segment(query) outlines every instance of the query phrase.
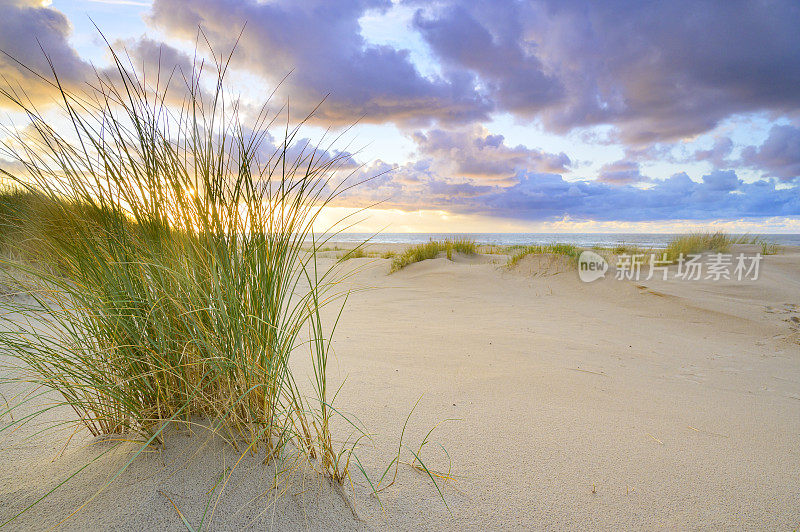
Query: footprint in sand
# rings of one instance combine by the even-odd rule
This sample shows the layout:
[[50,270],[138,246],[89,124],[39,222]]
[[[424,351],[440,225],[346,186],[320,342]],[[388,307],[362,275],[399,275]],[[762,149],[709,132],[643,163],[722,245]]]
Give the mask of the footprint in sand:
[[786,338],[800,343],[800,305],[795,303],[784,303],[783,305],[777,306],[765,306],[765,313],[785,315],[781,320],[789,324],[790,335],[780,338]]

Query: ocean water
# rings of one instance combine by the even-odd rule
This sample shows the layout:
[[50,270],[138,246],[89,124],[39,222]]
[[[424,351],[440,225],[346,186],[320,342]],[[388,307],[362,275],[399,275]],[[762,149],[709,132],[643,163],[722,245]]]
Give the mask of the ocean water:
[[[375,235],[368,233],[341,233],[331,238],[335,242],[362,242],[367,239],[375,243],[391,243],[414,244],[435,240],[459,238],[469,238],[480,244],[511,245],[545,244],[552,243],[570,243],[581,247],[602,246],[607,247],[619,244],[627,244],[653,248],[663,248],[679,234],[655,233],[380,233]],[[771,243],[800,246],[800,234],[765,234],[757,236]],[[757,235],[746,235],[750,237]]]

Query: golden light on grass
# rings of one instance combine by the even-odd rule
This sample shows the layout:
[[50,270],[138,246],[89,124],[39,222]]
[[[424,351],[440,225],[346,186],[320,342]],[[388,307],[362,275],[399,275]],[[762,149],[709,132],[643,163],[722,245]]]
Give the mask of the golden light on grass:
[[[83,94],[61,88],[56,74],[50,82],[60,90],[59,108],[72,126],[71,132],[56,132],[19,89],[0,88],[0,95],[29,117],[28,138],[13,130],[1,150],[25,171],[2,174],[16,189],[3,193],[3,247],[14,258],[2,260],[5,271],[34,302],[11,299],[1,302],[0,348],[13,359],[3,378],[57,392],[57,402],[44,404],[35,414],[3,425],[8,431],[62,405],[75,412],[77,424],[97,436],[122,435],[148,445],[162,441],[167,425],[206,418],[217,433],[249,450],[263,449],[267,457],[298,453],[322,474],[342,483],[349,474],[349,458],[354,446],[338,444],[329,431],[334,411],[327,385],[327,365],[335,323],[323,323],[321,308],[339,297],[334,269],[319,266],[313,228],[318,214],[339,192],[346,181],[330,182],[342,160],[325,156],[312,147],[291,151],[298,129],[289,129],[277,149],[264,149],[267,130],[276,118],[265,106],[249,124],[242,119],[237,102],[226,98],[223,81],[228,58],[219,58],[210,94],[204,93],[201,68],[184,74],[183,103],[172,107],[169,82],[147,83],[110,48],[118,72],[112,77],[101,73]],[[314,374],[310,392],[301,392],[289,359],[310,355]],[[36,395],[11,399],[7,412],[34,399]],[[301,245],[310,240],[313,247],[303,252]]]
[[423,260],[437,258],[440,253],[445,253],[447,258],[451,261],[454,252],[466,255],[473,255],[477,253],[477,246],[474,241],[467,239],[447,239],[439,241],[433,240],[426,243],[412,246],[410,246],[401,253],[392,256],[391,273],[398,271],[413,263],[419,262]]

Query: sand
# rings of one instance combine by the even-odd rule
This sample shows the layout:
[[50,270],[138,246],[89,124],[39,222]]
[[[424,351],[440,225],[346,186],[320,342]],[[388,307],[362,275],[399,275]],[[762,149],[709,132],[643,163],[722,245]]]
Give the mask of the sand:
[[[343,268],[356,270],[346,285],[355,289],[337,331],[330,379],[334,386],[347,378],[336,405],[360,421],[375,435],[358,451],[363,467],[377,478],[392,459],[406,417],[419,399],[407,428],[403,444],[416,451],[429,429],[440,423],[421,453],[427,465],[454,477],[440,485],[446,506],[428,477],[401,463],[396,482],[375,499],[355,467],[351,468],[356,485],[339,488],[300,468],[283,484],[279,498],[271,487],[275,467],[251,456],[242,460],[204,524],[206,530],[486,529],[796,529],[800,522],[800,249],[764,258],[759,281],[617,281],[609,278],[589,284],[581,283],[575,271],[529,258],[510,271],[502,267],[504,255],[430,259],[388,276],[389,260],[364,258],[347,260]],[[192,434],[176,432],[164,448],[141,455],[119,478],[59,527],[66,530],[187,530],[177,510],[197,529],[217,479],[240,455],[199,428]],[[80,432],[63,452],[64,436],[52,433],[31,437],[36,427],[28,427],[0,439],[0,520],[14,515],[92,459],[93,463],[7,527],[11,530],[42,529],[58,524],[92,495],[131,455],[136,445],[99,442]],[[342,438],[350,433],[341,421],[336,427]],[[325,261],[334,261],[338,252],[328,252]],[[403,462],[411,462],[410,451],[403,451]]]

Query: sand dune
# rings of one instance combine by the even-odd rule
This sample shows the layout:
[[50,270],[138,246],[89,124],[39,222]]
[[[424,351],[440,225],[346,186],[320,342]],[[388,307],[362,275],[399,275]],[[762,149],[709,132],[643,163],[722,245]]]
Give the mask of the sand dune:
[[[426,475],[402,463],[396,483],[381,493],[380,504],[363,483],[341,490],[302,468],[287,477],[279,493],[272,489],[274,464],[263,465],[263,457],[246,456],[224,489],[213,489],[221,474],[236,463],[240,454],[202,429],[175,434],[163,449],[142,454],[114,483],[63,524],[62,529],[187,530],[177,510],[196,528],[211,498],[214,510],[204,524],[212,530],[257,529],[519,529],[540,528],[792,529],[800,525],[800,251],[765,257],[758,282],[617,281],[610,278],[585,285],[571,269],[530,256],[512,270],[502,268],[503,256],[424,260],[388,276],[389,260],[362,258],[345,261],[343,268],[357,270],[346,286],[366,289],[352,293],[335,338],[336,359],[331,365],[333,386],[347,379],[337,400],[338,407],[361,421],[375,436],[358,454],[365,469],[378,477],[396,452],[402,424],[418,399],[422,397],[408,424],[403,443],[416,450],[431,427],[441,422],[421,454],[429,467],[450,472],[454,480],[439,482],[447,507]],[[9,529],[39,529],[58,524],[82,503],[132,455],[135,444],[112,445],[78,434],[63,452],[64,439],[53,433],[32,437],[35,426],[3,436],[0,458],[0,519],[4,520],[27,506],[83,465],[97,458],[89,467],[9,525]],[[336,433],[347,436],[347,425],[339,420]],[[54,420],[70,412],[53,412]]]

